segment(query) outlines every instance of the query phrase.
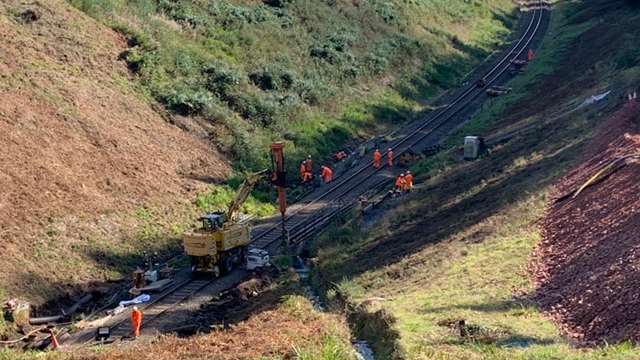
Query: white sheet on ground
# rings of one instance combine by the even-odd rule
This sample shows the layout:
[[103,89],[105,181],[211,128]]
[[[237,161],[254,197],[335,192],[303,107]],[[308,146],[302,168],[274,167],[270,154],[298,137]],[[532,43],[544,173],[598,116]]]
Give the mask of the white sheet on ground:
[[143,294],[131,300],[118,302],[120,306],[127,306],[133,304],[139,304],[144,302],[148,302],[150,300],[151,296],[147,294]]
[[612,92],[611,91],[607,91],[607,92],[598,95],[594,95],[587,99],[583,102],[583,105],[586,105],[593,104],[603,99],[608,95]]

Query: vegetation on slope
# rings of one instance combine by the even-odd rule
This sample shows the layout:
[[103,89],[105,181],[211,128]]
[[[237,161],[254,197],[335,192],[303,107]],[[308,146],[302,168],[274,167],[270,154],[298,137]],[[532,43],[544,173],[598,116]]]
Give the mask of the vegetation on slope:
[[[417,194],[401,205],[372,229],[363,231],[355,227],[328,232],[317,243],[319,262],[316,279],[329,288],[327,298],[346,298],[352,307],[371,297],[382,297],[384,301],[365,306],[371,313],[386,317],[389,325],[398,338],[396,342],[376,349],[381,360],[397,356],[413,359],[635,359],[640,356],[640,349],[628,343],[578,350],[560,333],[553,323],[528,302],[526,295],[534,289],[527,273],[527,265],[540,238],[538,222],[543,217],[550,185],[580,154],[604,116],[622,105],[628,89],[639,87],[640,53],[635,36],[626,34],[640,18],[640,12],[621,0],[571,3],[560,3],[555,11],[550,35],[523,76],[513,81],[514,93],[500,99],[450,140],[450,144],[461,144],[462,135],[472,133],[491,137],[520,129],[521,133],[491,149],[491,155],[477,161],[461,163],[455,155],[442,155],[424,162]],[[614,91],[602,104],[576,109],[585,99],[610,89]],[[389,336],[389,331],[365,332],[364,336]]]
[[[0,206],[7,242],[0,285],[12,294],[41,305],[49,300],[71,301],[70,297],[120,277],[141,261],[141,250],[170,254],[180,249],[179,235],[201,212],[225,208],[239,179],[208,189],[205,182],[218,182],[229,175],[229,158],[239,170],[265,168],[267,143],[276,139],[287,139],[287,158],[324,155],[361,136],[383,131],[409,117],[419,100],[454,84],[459,77],[499,46],[516,17],[513,4],[507,0],[476,1],[452,0],[444,2],[323,1],[267,2],[119,0],[20,1],[10,0],[0,3],[0,30],[4,50],[0,59],[0,120],[7,159],[3,181],[7,201]],[[271,199],[257,190],[243,210],[261,214],[272,212]],[[231,157],[212,148],[212,140]],[[288,161],[292,174],[296,172],[294,161]]]
[[[506,0],[478,1],[451,0],[445,1],[403,1],[363,0],[354,1],[284,0],[247,1],[141,0],[130,1],[68,0],[73,5],[128,36],[128,49],[121,54],[149,94],[175,113],[196,116],[215,142],[232,155],[237,168],[262,169],[267,164],[266,147],[271,140],[283,138],[288,141],[287,153],[292,160],[309,154],[325,156],[336,150],[350,139],[377,131],[406,119],[419,100],[449,86],[499,46],[509,26],[514,23],[513,4]],[[297,167],[290,161],[291,171]]]

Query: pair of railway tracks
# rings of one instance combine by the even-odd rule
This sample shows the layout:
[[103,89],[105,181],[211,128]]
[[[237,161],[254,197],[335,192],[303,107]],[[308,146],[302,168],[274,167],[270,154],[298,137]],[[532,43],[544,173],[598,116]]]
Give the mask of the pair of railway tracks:
[[[352,173],[338,178],[327,185],[328,189],[310,201],[301,203],[294,207],[294,212],[286,216],[286,231],[291,242],[298,242],[326,226],[331,220],[355,207],[362,196],[377,190],[393,181],[395,177],[392,172],[389,165],[385,164],[376,169],[371,166],[368,161],[356,167]],[[486,88],[496,82],[510,67],[512,61],[525,54],[541,26],[545,10],[542,0],[531,1],[537,4],[526,29],[507,54],[492,68],[482,76],[482,85],[471,84],[446,106],[423,122],[409,126],[406,133],[391,144],[395,162],[402,153],[410,149],[414,149],[424,143],[426,138],[444,125],[485,92]],[[153,301],[143,307],[144,315],[143,326],[147,325],[196,293],[211,284],[216,279],[189,279],[175,286]],[[268,224],[265,229],[259,230],[249,245],[253,248],[266,249],[282,238],[282,224]],[[116,342],[132,335],[133,331],[130,320],[126,318],[111,326],[111,336],[116,338]],[[88,340],[87,345],[93,342]]]
[[[325,224],[327,220],[353,206],[367,190],[378,188],[392,182],[395,176],[390,178],[389,171],[390,166],[385,163],[379,168],[373,168],[368,161],[357,167],[355,171],[343,179],[337,178],[335,183],[331,184],[329,189],[309,202],[302,205],[292,213],[286,216],[286,231],[293,242],[299,240],[313,228],[317,228]],[[544,13],[543,1],[535,1],[538,6],[534,9],[534,13],[523,34],[507,54],[491,69],[481,79],[483,85],[471,84],[458,96],[450,103],[418,126],[392,143],[390,147],[395,155],[394,164],[404,151],[414,148],[425,141],[428,136],[443,126],[469,104],[485,93],[486,88],[490,86],[509,70],[512,61],[525,54],[541,26]],[[282,224],[274,224],[256,235],[249,246],[259,248],[266,248],[277,241],[282,239]]]

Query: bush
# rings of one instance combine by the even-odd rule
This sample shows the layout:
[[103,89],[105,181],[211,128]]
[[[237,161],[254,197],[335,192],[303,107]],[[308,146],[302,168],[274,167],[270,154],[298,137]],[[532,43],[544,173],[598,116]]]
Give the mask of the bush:
[[241,70],[231,69],[224,63],[221,62],[217,63],[208,63],[202,66],[202,71],[205,76],[205,85],[208,90],[224,99],[228,98],[229,95],[233,88],[240,84],[244,76]]
[[180,85],[177,82],[173,84],[174,88],[169,89],[168,91],[160,95],[161,101],[165,103],[170,110],[182,115],[189,115],[203,112],[203,110],[212,106],[214,102],[213,98],[210,93],[201,89]]
[[266,91],[277,90],[289,90],[295,85],[296,77],[294,71],[278,67],[261,66],[258,70],[254,71],[249,75],[249,79],[257,86],[261,89]]

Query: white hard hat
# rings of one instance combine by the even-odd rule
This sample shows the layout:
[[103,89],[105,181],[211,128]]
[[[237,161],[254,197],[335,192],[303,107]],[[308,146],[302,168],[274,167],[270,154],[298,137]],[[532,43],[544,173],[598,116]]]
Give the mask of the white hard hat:
[[133,310],[138,310],[137,306],[135,306],[134,305]]
[[407,171],[407,174],[410,174],[410,171]]
[[311,158],[311,155],[308,155],[308,158]]
[[401,173],[400,175],[401,177],[404,176],[404,173]]
[[391,151],[393,149],[389,148],[388,151]]

